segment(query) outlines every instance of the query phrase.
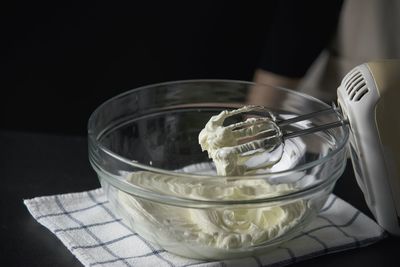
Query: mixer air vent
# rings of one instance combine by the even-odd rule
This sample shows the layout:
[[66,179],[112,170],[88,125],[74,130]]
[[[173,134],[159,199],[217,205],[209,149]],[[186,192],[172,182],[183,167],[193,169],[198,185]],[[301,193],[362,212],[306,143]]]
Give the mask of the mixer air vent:
[[351,100],[357,102],[361,100],[369,91],[368,86],[367,88],[366,82],[361,72],[357,70],[356,70],[349,74],[349,75],[346,81],[345,82],[345,88],[346,92]]

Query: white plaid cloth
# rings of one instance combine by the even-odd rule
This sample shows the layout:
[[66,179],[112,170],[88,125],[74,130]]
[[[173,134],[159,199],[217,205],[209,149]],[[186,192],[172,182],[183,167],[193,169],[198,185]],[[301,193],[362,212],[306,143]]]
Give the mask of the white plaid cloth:
[[148,242],[138,235],[130,230],[118,216],[113,213],[109,203],[101,189],[92,191],[34,198],[23,201],[33,217],[57,236],[70,251],[86,266],[207,266],[282,266],[326,254],[368,245],[381,239],[387,235],[375,222],[347,203],[334,195],[330,196],[326,204],[314,221],[302,232],[291,240],[264,255],[231,260],[207,262],[185,258],[172,254],[157,246]]

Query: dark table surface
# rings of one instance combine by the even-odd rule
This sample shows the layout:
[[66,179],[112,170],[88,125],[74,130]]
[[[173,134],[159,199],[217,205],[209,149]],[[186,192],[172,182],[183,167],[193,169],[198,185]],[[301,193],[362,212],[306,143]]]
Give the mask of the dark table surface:
[[[0,131],[0,165],[2,186],[0,186],[1,203],[1,232],[0,253],[2,266],[82,266],[79,262],[53,234],[34,220],[23,204],[23,199],[46,195],[83,191],[100,187],[94,171],[90,167],[87,154],[87,140],[83,137],[7,131]],[[322,256],[306,261],[293,264],[292,266],[398,266],[397,253],[400,253],[400,238],[389,237],[377,243],[365,247]],[[336,186],[334,192],[339,196],[370,216],[362,195],[356,183],[350,162]]]

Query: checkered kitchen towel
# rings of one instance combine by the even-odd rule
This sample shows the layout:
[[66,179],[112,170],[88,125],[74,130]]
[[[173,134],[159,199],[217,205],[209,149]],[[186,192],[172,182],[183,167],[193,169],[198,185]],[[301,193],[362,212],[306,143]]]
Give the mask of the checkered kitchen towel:
[[287,265],[291,263],[326,254],[367,245],[382,239],[386,234],[375,222],[347,203],[332,194],[318,216],[302,233],[265,255],[232,260],[207,262],[180,257],[170,253],[155,245],[148,242],[138,235],[130,230],[118,216],[113,213],[101,188],[93,191],[60,195],[40,197],[23,201],[30,212],[37,221],[46,227],[59,238],[70,251],[86,266],[208,266],[252,266]]

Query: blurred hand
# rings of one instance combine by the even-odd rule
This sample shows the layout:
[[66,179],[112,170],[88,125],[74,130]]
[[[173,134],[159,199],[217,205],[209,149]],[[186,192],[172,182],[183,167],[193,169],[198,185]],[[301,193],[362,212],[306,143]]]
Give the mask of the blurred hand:
[[269,107],[269,103],[274,103],[277,101],[283,101],[280,96],[275,93],[272,87],[281,87],[289,89],[296,89],[299,84],[301,79],[287,77],[272,73],[261,69],[257,69],[254,76],[253,80],[256,84],[250,91],[249,95],[247,100],[249,104],[260,105]]

